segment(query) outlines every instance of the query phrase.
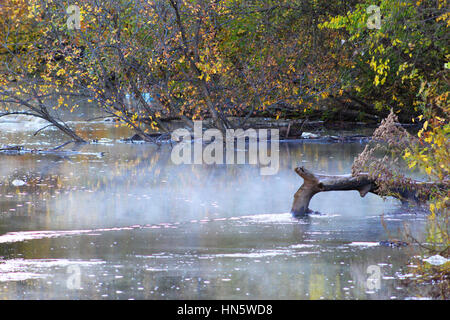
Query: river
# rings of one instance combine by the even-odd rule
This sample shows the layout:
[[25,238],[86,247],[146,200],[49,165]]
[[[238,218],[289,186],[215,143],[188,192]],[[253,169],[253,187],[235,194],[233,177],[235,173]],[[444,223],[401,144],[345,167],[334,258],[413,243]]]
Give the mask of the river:
[[[171,162],[171,145],[134,144],[121,142],[122,138],[129,137],[129,131],[104,122],[89,123],[80,121],[73,124],[87,138],[101,138],[97,144],[88,144],[77,147],[78,155],[63,157],[31,154],[17,155],[0,155],[0,299],[404,299],[427,298],[425,287],[406,285],[404,280],[412,276],[406,267],[412,256],[419,254],[418,248],[413,245],[397,248],[381,246],[378,242],[401,237],[405,224],[417,238],[422,239],[426,217],[424,213],[414,208],[405,208],[395,199],[384,200],[371,194],[362,199],[356,191],[320,193],[313,198],[310,208],[322,214],[294,220],[289,213],[294,194],[303,181],[292,170],[300,164],[317,173],[345,174],[350,172],[353,159],[365,146],[359,143],[336,143],[332,144],[280,142],[280,169],[276,175],[260,176],[258,165],[176,165]],[[57,131],[49,129],[34,137],[33,128],[9,126],[0,127],[0,144],[19,144],[34,148],[46,148],[61,144],[66,140]],[[23,180],[27,185],[13,186],[13,180]],[[380,220],[383,215],[386,229]]]

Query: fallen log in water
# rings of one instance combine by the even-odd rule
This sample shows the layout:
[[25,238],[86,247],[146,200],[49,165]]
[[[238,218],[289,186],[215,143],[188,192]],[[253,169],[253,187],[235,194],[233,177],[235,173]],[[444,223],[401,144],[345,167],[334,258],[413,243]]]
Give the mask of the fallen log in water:
[[[303,216],[314,211],[309,209],[309,204],[312,197],[319,192],[332,191],[345,191],[354,190],[359,192],[362,198],[369,192],[377,195],[381,195],[375,180],[370,178],[368,174],[359,174],[355,176],[350,175],[325,175],[315,174],[302,167],[298,167],[294,171],[305,180],[302,185],[295,194],[291,212],[295,216]],[[391,195],[399,199],[403,202],[410,201],[420,202],[428,200],[430,192],[427,192],[430,188],[435,187],[445,190],[449,189],[449,182],[443,182],[439,183],[415,181],[410,180],[407,186],[394,186],[388,191]]]
[[42,149],[28,149],[23,147],[19,145],[9,146],[0,146],[0,154],[13,155],[33,154],[44,155],[50,155],[62,157],[65,157],[77,155],[91,155],[101,158],[105,154],[102,152],[82,152],[74,150],[61,150],[59,149],[69,143],[66,143],[56,148],[46,150]]

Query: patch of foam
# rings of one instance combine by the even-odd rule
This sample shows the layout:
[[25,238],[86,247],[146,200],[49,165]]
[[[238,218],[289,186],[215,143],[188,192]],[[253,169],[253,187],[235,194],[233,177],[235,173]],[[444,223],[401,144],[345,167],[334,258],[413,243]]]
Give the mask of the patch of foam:
[[70,231],[33,231],[15,232],[11,232],[4,235],[0,236],[0,243],[8,243],[21,242],[29,240],[34,240],[38,239],[51,238],[59,237],[69,235],[77,235],[79,234],[92,232],[95,230],[72,230]]
[[168,270],[169,269],[155,268],[147,268],[144,270],[151,272],[167,272]]
[[251,259],[259,258],[270,257],[288,254],[291,251],[285,250],[266,250],[262,251],[254,252],[240,253],[218,254],[216,254],[204,256],[199,257],[199,259],[218,258],[253,258]]
[[126,230],[130,230],[140,228],[140,226],[133,225],[135,226],[123,227],[102,228],[98,229],[77,230],[45,231],[33,231],[11,232],[0,236],[0,243],[10,243],[21,242],[29,240],[35,240],[47,238],[55,238],[59,237],[85,234],[89,234],[101,232],[117,231]]
[[309,216],[312,218],[331,218],[338,217],[341,215],[337,214],[313,214]]
[[315,254],[318,252],[310,251],[294,251],[289,249],[267,250],[256,251],[252,252],[241,252],[233,253],[219,254],[215,254],[199,256],[198,258],[201,259],[227,258],[242,259],[254,259],[267,258],[286,255],[291,256],[306,255],[311,254]]
[[295,244],[297,245],[293,245],[289,246],[289,248],[296,249],[307,248],[311,248],[316,247],[316,245],[308,244]]
[[45,278],[47,275],[33,273],[25,272],[8,272],[6,273],[0,273],[0,282],[21,281],[29,280],[32,279],[36,279]]
[[263,214],[246,216],[242,216],[241,219],[245,219],[245,220],[257,223],[271,223],[286,224],[299,223],[299,220],[293,217],[291,213],[279,213],[275,214]]
[[372,247],[379,246],[379,242],[353,242],[349,244],[349,246],[366,247]]
[[10,260],[0,260],[0,282],[15,281],[22,281],[30,279],[36,279],[48,277],[50,275],[42,272],[43,270],[54,267],[67,267],[73,265],[84,266],[104,263],[104,261],[98,260],[80,260],[58,259],[12,259]]

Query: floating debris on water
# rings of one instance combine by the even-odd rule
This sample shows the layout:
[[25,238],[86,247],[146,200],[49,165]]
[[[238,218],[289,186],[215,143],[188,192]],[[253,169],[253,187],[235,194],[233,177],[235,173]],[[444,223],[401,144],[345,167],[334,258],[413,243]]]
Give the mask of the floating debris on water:
[[13,180],[11,184],[12,184],[12,185],[17,187],[26,185],[26,182],[22,180],[18,179],[14,180]]
[[423,261],[430,263],[428,264],[439,266],[437,265],[442,265],[450,261],[450,259],[448,259],[439,255],[435,255],[423,260]]
[[381,241],[378,243],[382,246],[393,247],[400,247],[407,246],[410,244],[408,243],[403,241],[397,240],[393,240],[391,241]]

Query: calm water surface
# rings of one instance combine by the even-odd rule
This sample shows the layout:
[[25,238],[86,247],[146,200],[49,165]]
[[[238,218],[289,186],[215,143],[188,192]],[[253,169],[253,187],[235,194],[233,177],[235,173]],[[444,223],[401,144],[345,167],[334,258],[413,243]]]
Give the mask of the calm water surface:
[[[398,201],[390,199],[385,201],[371,194],[362,199],[357,192],[320,193],[313,198],[310,208],[323,213],[300,220],[293,219],[289,213],[294,194],[303,181],[292,170],[301,164],[316,172],[332,174],[349,174],[354,157],[365,147],[360,144],[346,144],[280,143],[280,169],[277,175],[261,176],[257,165],[174,165],[170,159],[170,146],[157,147],[149,144],[126,144],[118,140],[129,136],[128,130],[101,123],[93,124],[78,122],[75,127],[86,137],[104,137],[99,143],[76,147],[82,154],[65,157],[34,155],[9,156],[0,154],[0,299],[404,299],[422,296],[427,289],[403,285],[402,279],[411,276],[405,268],[410,258],[419,253],[415,246],[396,248],[379,246],[378,241],[401,237],[400,233],[406,223],[418,239],[422,237],[426,216],[414,209],[402,208]],[[20,144],[37,148],[53,147],[65,141],[57,131],[47,130],[38,137],[33,137],[33,128],[3,124],[0,128],[0,144]],[[379,290],[367,288],[369,265],[380,266],[381,286]],[[27,182],[25,186],[16,187],[11,184],[16,178]],[[380,223],[383,214],[387,229]]]

